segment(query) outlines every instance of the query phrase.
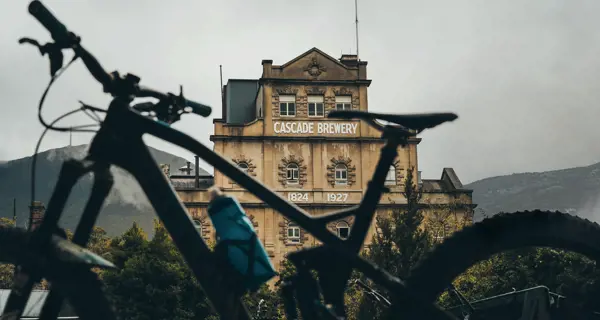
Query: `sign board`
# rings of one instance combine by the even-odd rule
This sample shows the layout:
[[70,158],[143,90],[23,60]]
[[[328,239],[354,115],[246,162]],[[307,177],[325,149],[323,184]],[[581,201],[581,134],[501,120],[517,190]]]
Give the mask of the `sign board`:
[[279,134],[317,134],[315,135],[326,134],[353,135],[357,134],[358,122],[338,122],[324,121],[320,122],[314,121],[275,121],[273,124],[274,133]]

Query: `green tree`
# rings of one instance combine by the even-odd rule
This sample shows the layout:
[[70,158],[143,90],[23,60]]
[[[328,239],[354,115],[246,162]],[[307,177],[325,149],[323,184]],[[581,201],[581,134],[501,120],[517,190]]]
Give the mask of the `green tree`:
[[[431,240],[427,231],[423,226],[424,218],[420,208],[422,193],[417,187],[414,178],[412,167],[406,176],[403,193],[407,203],[403,210],[393,210],[389,216],[378,215],[376,219],[377,231],[374,235],[369,250],[365,252],[365,257],[372,262],[383,268],[395,276],[401,278],[407,278],[410,271],[422,257],[431,248]],[[376,319],[385,318],[387,309],[380,303],[364,295],[361,300],[357,318],[362,319]],[[369,286],[388,298],[384,289],[376,284],[368,282]]]
[[[360,273],[353,271],[347,284],[346,290],[344,294],[344,302],[346,309],[348,320],[353,320],[357,319],[359,307],[362,297],[362,291],[353,283],[360,278]],[[281,319],[285,319],[284,302],[281,296],[281,288],[282,280],[291,276],[296,272],[295,266],[288,259],[284,259],[281,264],[281,267],[279,271],[279,278],[275,284],[275,288],[274,292],[279,302],[279,312]],[[318,281],[318,276],[316,270],[311,273]],[[300,311],[297,309],[298,315],[300,315]]]
[[144,232],[135,223],[125,234],[111,242],[113,260],[121,269],[106,271],[102,274],[110,296],[122,319],[142,319],[146,320],[155,319],[203,319],[211,314],[211,309],[199,284],[177,250],[162,224],[155,222],[155,234],[152,240],[148,241]]
[[[0,289],[9,289],[12,285],[14,273],[14,265],[10,264],[0,264]],[[15,227],[15,220],[9,219],[2,217],[0,220],[0,227]]]
[[[454,286],[468,299],[472,301],[489,297],[517,290],[521,290],[542,285],[548,287],[550,291],[566,296],[568,300],[581,307],[592,308],[600,298],[600,271],[595,262],[582,255],[552,248],[527,248],[500,253],[472,266],[453,281]],[[445,293],[440,296],[440,305],[449,306],[458,302]]]

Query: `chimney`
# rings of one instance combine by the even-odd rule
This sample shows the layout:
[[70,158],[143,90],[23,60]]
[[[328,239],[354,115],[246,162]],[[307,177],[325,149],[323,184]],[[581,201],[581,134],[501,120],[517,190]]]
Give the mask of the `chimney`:
[[348,67],[357,67],[358,65],[358,56],[353,54],[342,54],[341,58],[339,60],[340,62]]
[[272,76],[272,66],[273,60],[262,60],[261,65],[262,63],[263,69],[262,78],[271,78]]
[[187,161],[186,165],[180,168],[179,171],[181,171],[183,175],[190,175],[191,173],[191,162]]
[[42,222],[45,211],[45,207],[41,201],[34,201],[30,207],[30,215],[29,224],[28,228],[30,232],[38,228],[41,223]]
[[367,61],[360,61],[358,62],[359,80],[366,80],[367,78]]
[[195,188],[199,188],[199,156],[195,155]]

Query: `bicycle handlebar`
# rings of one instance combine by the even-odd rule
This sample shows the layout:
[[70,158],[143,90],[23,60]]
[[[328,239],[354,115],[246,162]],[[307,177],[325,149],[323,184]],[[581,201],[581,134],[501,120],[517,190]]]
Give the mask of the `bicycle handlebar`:
[[[62,23],[38,0],[34,0],[29,5],[28,10],[50,33],[56,44],[63,48],[72,48],[75,52],[82,60],[88,70],[95,79],[103,85],[104,91],[113,95],[118,94],[123,94],[116,87],[115,77],[107,72],[92,54],[79,44],[80,38],[68,30],[66,26]],[[148,88],[143,88],[136,86],[131,93],[138,97],[152,97],[163,101],[167,100],[171,100],[191,109],[192,112],[201,116],[206,117],[210,116],[212,109],[211,107],[200,103],[185,99],[182,94],[178,97],[173,94],[167,94]]]

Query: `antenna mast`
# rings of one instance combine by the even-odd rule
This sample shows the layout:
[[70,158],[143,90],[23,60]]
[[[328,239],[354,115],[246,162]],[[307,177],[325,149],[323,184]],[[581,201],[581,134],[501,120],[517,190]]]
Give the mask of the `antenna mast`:
[[359,60],[359,41],[358,22],[358,11],[357,0],[355,0],[355,20],[356,38],[356,50],[357,60]]

